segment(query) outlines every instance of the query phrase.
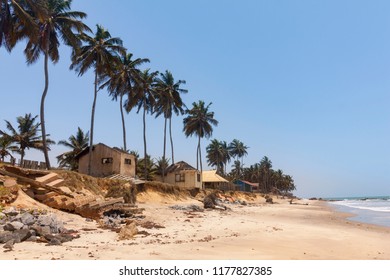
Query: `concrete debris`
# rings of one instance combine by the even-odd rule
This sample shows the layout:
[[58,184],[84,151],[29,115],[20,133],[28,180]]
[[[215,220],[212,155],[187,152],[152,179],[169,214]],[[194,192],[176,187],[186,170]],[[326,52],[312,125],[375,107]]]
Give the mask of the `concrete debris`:
[[26,241],[44,242],[50,245],[60,245],[65,242],[67,242],[79,237],[78,233],[74,231],[65,229],[62,222],[55,215],[37,211],[19,210],[11,207],[0,212],[0,244],[6,244],[2,247],[10,252],[13,248],[14,244]]

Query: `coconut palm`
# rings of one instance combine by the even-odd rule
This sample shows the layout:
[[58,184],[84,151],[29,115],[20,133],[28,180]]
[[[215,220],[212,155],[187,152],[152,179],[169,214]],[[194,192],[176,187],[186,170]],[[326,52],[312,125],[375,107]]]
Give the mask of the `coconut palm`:
[[44,156],[47,168],[50,169],[50,163],[47,146],[46,136],[45,113],[45,99],[48,93],[49,81],[49,76],[48,63],[49,59],[54,63],[59,62],[59,48],[61,39],[67,45],[76,48],[80,42],[78,37],[73,31],[80,33],[90,29],[80,20],[86,17],[86,13],[75,11],[71,11],[72,0],[48,0],[44,2],[44,9],[40,9],[38,13],[33,14],[36,23],[39,29],[38,36],[30,37],[25,50],[28,64],[35,63],[42,53],[44,56],[44,67],[45,83],[43,92],[41,97],[40,110],[40,114],[41,130]]
[[156,88],[158,95],[156,107],[156,117],[163,115],[165,119],[164,126],[164,138],[163,157],[165,160],[166,154],[166,136],[167,120],[169,120],[169,130],[171,147],[172,157],[172,164],[175,164],[174,157],[174,153],[172,133],[172,123],[171,121],[173,112],[177,115],[184,114],[184,109],[185,105],[181,98],[181,94],[185,94],[189,91],[181,88],[180,87],[181,85],[187,83],[183,80],[175,81],[173,76],[171,72],[167,70],[165,73],[161,73],[159,78],[156,79]]
[[212,134],[213,130],[212,126],[218,126],[218,121],[214,117],[214,112],[210,112],[209,110],[212,103],[209,103],[206,107],[204,101],[200,100],[199,102],[193,102],[192,108],[186,111],[187,116],[183,119],[184,126],[183,131],[187,137],[195,135],[198,136],[197,155],[197,169],[199,169],[199,164],[201,172],[203,171],[202,167],[201,152],[201,145],[200,147],[201,138],[210,138]]
[[[12,124],[8,121],[6,121],[6,126],[9,131],[9,133],[0,130],[0,135],[3,137],[8,137],[17,145],[17,149],[14,150],[21,155],[20,162],[22,166],[25,154],[25,150],[30,148],[39,150],[43,151],[44,148],[41,135],[39,135],[39,131],[40,123],[35,123],[38,116],[32,117],[31,112],[30,114],[25,114],[24,118],[21,116],[17,117],[18,128],[14,128]],[[47,144],[55,144],[55,142],[47,138]]]
[[33,38],[38,37],[39,29],[31,13],[39,14],[44,8],[44,0],[0,0],[0,47],[4,46],[8,52],[12,50],[12,49],[18,41],[24,38]]
[[248,147],[242,142],[236,139],[234,139],[229,145],[229,149],[232,156],[233,157],[237,157],[235,158],[240,159],[241,157],[241,165],[243,165],[243,157],[248,154],[247,151]]
[[[126,100],[125,104],[125,108],[128,113],[134,108],[137,108],[137,112],[138,114],[142,107],[143,111],[143,129],[144,151],[144,158],[147,158],[147,152],[146,129],[146,113],[153,113],[154,107],[156,102],[155,79],[159,72],[150,72],[150,68],[140,72],[138,81],[133,91],[133,95]],[[147,163],[144,166],[144,175],[145,179],[148,178],[148,172]]]
[[270,180],[272,172],[272,163],[270,159],[266,156],[264,156],[260,162],[261,177],[259,182],[262,187],[264,192],[266,193],[270,191]]
[[9,135],[5,135],[0,137],[0,162],[4,162],[5,157],[9,156],[11,159],[12,160],[14,158],[11,153],[16,150],[17,150],[17,147],[13,145],[12,139]]
[[79,37],[83,42],[79,49],[74,49],[72,55],[72,62],[70,69],[74,69],[78,74],[80,76],[84,75],[88,69],[93,68],[95,76],[94,81],[94,95],[92,107],[90,132],[89,151],[88,170],[88,174],[91,174],[92,149],[93,145],[94,125],[94,119],[97,95],[99,87],[99,79],[113,71],[112,67],[119,54],[124,54],[125,50],[122,45],[122,39],[115,37],[113,38],[109,32],[98,24],[96,32],[92,37],[85,33],[82,33]]
[[243,169],[243,168],[240,161],[239,160],[235,160],[233,166],[232,164],[232,169],[230,175],[233,179],[233,180],[240,179],[242,175]]
[[127,151],[126,136],[126,132],[124,115],[123,110],[123,98],[125,95],[132,96],[133,89],[139,78],[140,69],[139,71],[138,67],[144,63],[149,62],[149,59],[143,59],[139,58],[133,59],[133,54],[129,53],[127,54],[123,54],[118,60],[114,61],[114,70],[111,74],[107,76],[107,81],[101,86],[103,87],[107,86],[109,92],[113,99],[117,100],[119,96],[119,103],[122,123],[123,139],[123,149]]
[[218,172],[226,174],[226,168],[227,164],[230,160],[231,156],[226,141],[218,141],[217,139],[213,139],[206,149],[207,153],[207,157],[209,165],[214,166],[216,166]]
[[139,159],[137,163],[137,174],[139,173],[140,175],[143,171],[144,173],[146,168],[147,169],[147,173],[146,171],[147,176],[142,179],[146,180],[150,180],[149,181],[153,180],[154,176],[157,175],[158,171],[158,169],[153,159],[151,159],[150,155],[147,155],[146,158]]
[[64,168],[68,168],[71,170],[78,170],[78,162],[75,157],[84,149],[88,147],[89,139],[89,132],[85,133],[79,126],[76,135],[71,135],[68,139],[68,141],[64,140],[59,141],[58,144],[66,147],[71,149],[71,151],[61,154],[57,156],[57,160],[59,164],[59,167]]

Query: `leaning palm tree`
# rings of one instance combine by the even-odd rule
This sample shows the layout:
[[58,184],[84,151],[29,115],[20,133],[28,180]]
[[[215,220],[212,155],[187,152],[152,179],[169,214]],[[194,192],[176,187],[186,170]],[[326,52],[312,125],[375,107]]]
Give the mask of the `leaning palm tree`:
[[133,94],[133,88],[137,83],[139,79],[140,70],[138,68],[141,64],[149,62],[149,59],[143,59],[139,58],[133,59],[133,54],[129,53],[128,54],[124,54],[114,62],[114,69],[112,73],[107,73],[106,79],[101,88],[107,86],[109,92],[113,99],[117,100],[119,96],[119,103],[122,123],[123,139],[123,148],[126,152],[127,149],[126,138],[126,132],[124,115],[123,110],[123,98],[126,94],[131,97]]
[[164,126],[164,136],[163,159],[167,158],[166,157],[166,134],[167,120],[169,120],[169,128],[170,138],[172,157],[172,164],[175,164],[174,158],[174,154],[172,132],[172,125],[171,121],[173,112],[177,115],[184,114],[184,109],[185,105],[182,100],[180,95],[189,92],[187,90],[180,88],[181,85],[187,83],[183,80],[175,81],[173,76],[171,72],[167,70],[165,73],[161,73],[159,78],[156,79],[157,100],[156,111],[156,118],[162,114],[163,114],[165,119]]
[[99,79],[113,71],[112,67],[113,63],[117,58],[119,54],[123,54],[125,50],[122,45],[122,39],[115,37],[113,38],[109,32],[101,26],[97,24],[97,32],[92,37],[85,33],[82,33],[79,37],[85,43],[79,48],[73,50],[72,57],[72,62],[70,69],[74,69],[78,74],[80,76],[84,75],[88,69],[93,68],[95,73],[94,86],[94,95],[92,107],[90,132],[89,151],[88,170],[88,174],[91,174],[92,150],[93,146],[94,124],[94,119],[97,95],[99,87]]
[[[158,73],[157,71],[149,73],[150,69],[146,69],[140,73],[138,82],[135,87],[133,91],[133,95],[126,100],[125,104],[125,108],[128,113],[134,108],[137,107],[137,112],[138,114],[142,107],[143,111],[143,129],[144,151],[144,158],[147,158],[147,152],[146,129],[146,114],[149,113],[153,114],[154,108],[156,101],[155,80]],[[144,175],[145,179],[148,178],[148,169],[146,163],[144,166]]]
[[[39,131],[40,123],[35,123],[38,116],[32,117],[31,113],[24,116],[25,117],[19,116],[17,119],[18,127],[14,128],[12,124],[8,121],[6,121],[6,126],[10,133],[0,130],[0,135],[4,137],[8,137],[17,145],[17,149],[14,151],[21,155],[20,164],[23,165],[24,158],[25,154],[25,150],[30,148],[39,150],[43,151],[44,148],[41,135],[39,135]],[[47,144],[54,144],[55,142],[47,138]]]
[[71,149],[71,151],[60,154],[57,158],[59,165],[59,167],[64,168],[68,168],[73,171],[78,169],[78,162],[76,157],[84,148],[88,147],[89,139],[89,132],[85,133],[79,126],[76,135],[71,135],[68,139],[68,141],[62,140],[57,143]]
[[197,170],[200,166],[201,173],[202,171],[201,148],[200,144],[201,138],[207,138],[211,137],[213,130],[212,126],[218,126],[218,121],[214,119],[214,112],[210,112],[209,109],[212,103],[209,103],[206,107],[204,101],[200,100],[198,103],[194,102],[191,109],[186,109],[187,116],[183,119],[184,126],[183,131],[187,137],[195,135],[198,136],[197,155]]
[[59,48],[61,39],[67,45],[75,48],[79,45],[80,41],[78,37],[73,31],[80,33],[90,29],[80,20],[86,17],[86,13],[75,11],[71,11],[72,0],[48,0],[44,2],[44,9],[40,9],[38,13],[33,14],[39,30],[38,36],[29,38],[25,51],[28,65],[34,63],[38,60],[40,54],[44,54],[44,67],[45,83],[43,92],[41,97],[40,110],[40,116],[43,150],[47,168],[50,169],[50,162],[48,154],[46,135],[45,114],[45,99],[48,93],[49,81],[49,76],[48,63],[49,59],[54,63],[59,62]]

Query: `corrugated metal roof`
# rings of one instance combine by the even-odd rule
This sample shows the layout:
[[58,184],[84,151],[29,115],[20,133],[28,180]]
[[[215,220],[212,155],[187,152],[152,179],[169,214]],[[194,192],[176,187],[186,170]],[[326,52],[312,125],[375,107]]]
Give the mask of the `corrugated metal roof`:
[[230,182],[216,173],[216,170],[212,170],[210,171],[203,171],[202,174],[202,181],[206,183],[209,182]]

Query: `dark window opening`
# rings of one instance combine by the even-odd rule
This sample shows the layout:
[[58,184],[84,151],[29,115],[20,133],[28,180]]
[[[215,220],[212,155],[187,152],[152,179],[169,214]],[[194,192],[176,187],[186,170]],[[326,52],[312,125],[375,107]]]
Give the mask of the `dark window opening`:
[[175,174],[175,181],[178,182],[185,182],[185,174]]
[[101,164],[111,164],[113,162],[113,158],[109,157],[111,158],[102,158],[101,162],[103,163]]
[[130,165],[131,165],[131,159],[129,159],[125,158],[124,161],[125,164]]

